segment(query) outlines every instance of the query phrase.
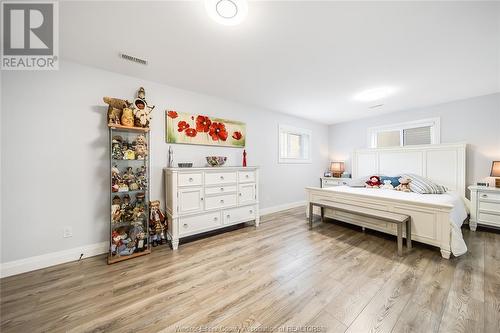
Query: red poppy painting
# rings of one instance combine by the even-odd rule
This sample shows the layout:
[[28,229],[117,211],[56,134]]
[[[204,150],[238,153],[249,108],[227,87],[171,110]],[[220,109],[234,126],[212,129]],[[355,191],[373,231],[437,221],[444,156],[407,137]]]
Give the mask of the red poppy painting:
[[217,118],[202,114],[193,114],[174,111],[172,110],[166,112],[167,137],[166,138],[167,143],[181,143],[188,144],[211,145],[234,147],[245,147],[246,131],[246,125],[241,122]]

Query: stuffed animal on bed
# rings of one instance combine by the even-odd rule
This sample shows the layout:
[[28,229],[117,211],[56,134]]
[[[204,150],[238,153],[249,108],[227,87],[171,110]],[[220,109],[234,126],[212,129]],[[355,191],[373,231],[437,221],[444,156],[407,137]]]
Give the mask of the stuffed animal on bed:
[[399,184],[396,188],[396,190],[404,192],[411,192],[410,187],[410,185],[411,179],[407,178],[399,178],[400,186]]
[[373,176],[371,176],[368,181],[365,182],[366,185],[364,186],[367,188],[379,188],[382,183],[381,184],[380,177],[375,175]]
[[391,180],[387,179],[386,179],[382,182],[384,183],[381,187],[382,189],[386,189],[393,190],[394,188],[394,186],[390,183],[392,183]]

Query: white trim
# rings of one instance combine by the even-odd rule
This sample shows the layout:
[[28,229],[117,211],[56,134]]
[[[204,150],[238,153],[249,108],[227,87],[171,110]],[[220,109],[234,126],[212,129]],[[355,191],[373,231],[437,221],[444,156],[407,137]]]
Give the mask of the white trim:
[[260,209],[260,216],[262,216],[282,211],[294,208],[301,207],[306,205],[306,201],[299,201],[295,202],[289,203]]
[[373,127],[368,128],[368,147],[373,148],[377,148],[376,134],[380,132],[391,131],[400,131],[400,146],[403,147],[402,130],[405,129],[421,127],[430,126],[431,128],[431,144],[440,144],[441,139],[440,136],[440,117],[436,117],[432,118],[429,118],[411,121],[393,124],[379,126]]
[[[312,142],[312,131],[305,129],[292,126],[279,124],[278,129],[278,164],[295,164],[299,163],[307,164],[312,162],[311,158]],[[308,145],[307,150],[308,154],[307,158],[285,158],[281,157],[281,133],[284,132],[296,134],[303,136],[308,136]]]
[[7,262],[0,265],[0,277],[5,277],[19,274],[44,268],[70,262],[79,260],[81,254],[83,254],[82,258],[86,258],[102,254],[108,252],[108,242],[102,242],[79,247],[40,255]]

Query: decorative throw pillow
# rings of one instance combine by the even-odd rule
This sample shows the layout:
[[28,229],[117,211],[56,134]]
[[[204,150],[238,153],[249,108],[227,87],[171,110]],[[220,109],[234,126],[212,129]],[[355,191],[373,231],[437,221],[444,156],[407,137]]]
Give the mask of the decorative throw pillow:
[[400,185],[399,180],[400,177],[398,176],[393,177],[387,176],[381,176],[381,181],[383,184],[385,180],[390,180],[391,182],[391,184],[394,188]]
[[446,187],[433,182],[429,179],[415,174],[402,174],[400,177],[412,179],[409,185],[411,191],[422,194],[442,194],[447,192]]

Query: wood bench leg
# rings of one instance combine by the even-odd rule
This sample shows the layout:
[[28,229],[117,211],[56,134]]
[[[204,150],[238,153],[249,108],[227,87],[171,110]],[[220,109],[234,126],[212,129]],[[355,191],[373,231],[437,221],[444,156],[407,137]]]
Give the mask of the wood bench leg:
[[410,217],[407,221],[406,226],[407,248],[410,249],[412,248],[411,233],[411,219]]
[[313,203],[309,203],[309,229],[312,229],[313,215]]
[[398,255],[401,256],[403,255],[403,249],[402,251],[403,245],[403,239],[402,231],[403,225],[402,223],[398,223],[397,226],[397,239]]

